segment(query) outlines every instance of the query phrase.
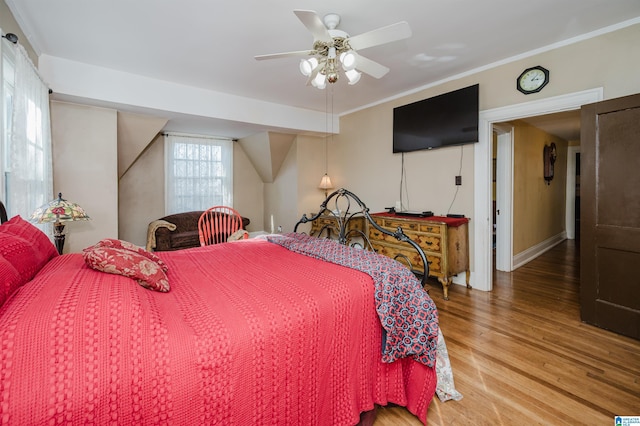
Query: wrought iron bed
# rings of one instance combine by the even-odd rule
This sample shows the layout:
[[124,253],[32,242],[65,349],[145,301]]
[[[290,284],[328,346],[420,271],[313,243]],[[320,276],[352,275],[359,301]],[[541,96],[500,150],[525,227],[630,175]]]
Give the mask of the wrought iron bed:
[[[429,264],[426,256],[421,247],[404,233],[400,226],[394,233],[379,226],[371,216],[368,207],[353,193],[345,188],[341,188],[328,195],[320,206],[320,210],[309,217],[305,213],[293,228],[296,233],[300,225],[318,220],[322,216],[328,216],[333,219],[330,223],[324,224],[317,233],[318,237],[331,238],[334,232],[339,243],[355,247],[360,247],[366,250],[375,251],[368,236],[368,226],[372,226],[381,233],[391,236],[412,246],[417,252],[425,266],[424,272],[418,271],[413,267],[409,258],[402,255],[396,256],[395,260],[403,263],[420,278],[422,286],[428,291],[426,284],[429,273]],[[359,218],[365,218],[367,226],[364,230],[349,225]]]

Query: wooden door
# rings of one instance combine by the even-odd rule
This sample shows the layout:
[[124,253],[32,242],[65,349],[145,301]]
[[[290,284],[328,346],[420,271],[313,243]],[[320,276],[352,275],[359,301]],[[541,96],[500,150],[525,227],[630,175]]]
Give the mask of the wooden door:
[[580,242],[581,262],[581,287],[580,291],[581,319],[586,322],[640,340],[640,94],[582,106],[581,115],[581,238]]

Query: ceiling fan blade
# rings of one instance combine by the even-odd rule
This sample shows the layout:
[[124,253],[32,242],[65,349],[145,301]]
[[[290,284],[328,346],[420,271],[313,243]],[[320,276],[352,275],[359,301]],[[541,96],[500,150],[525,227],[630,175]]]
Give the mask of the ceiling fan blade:
[[357,57],[356,65],[356,69],[370,75],[375,78],[380,78],[387,74],[390,70],[390,69],[376,62],[356,53]]
[[257,60],[274,59],[289,57],[297,57],[313,55],[315,52],[308,50],[298,51],[286,52],[271,54],[257,55],[253,57]]
[[321,18],[317,15],[315,11],[307,10],[294,10],[294,13],[313,35],[315,41],[331,42],[332,38],[324,24]]
[[412,33],[409,24],[404,21],[400,22],[351,37],[348,40],[351,47],[356,50],[359,50],[391,42],[408,38],[410,37]]

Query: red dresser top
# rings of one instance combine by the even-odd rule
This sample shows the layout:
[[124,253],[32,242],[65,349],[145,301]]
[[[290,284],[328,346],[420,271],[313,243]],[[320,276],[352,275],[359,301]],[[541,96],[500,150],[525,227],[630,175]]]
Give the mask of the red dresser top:
[[373,216],[378,216],[391,218],[412,220],[429,221],[444,223],[450,227],[457,227],[469,222],[469,218],[455,218],[443,216],[433,216],[425,217],[413,216],[399,215],[394,213],[384,212],[370,214]]

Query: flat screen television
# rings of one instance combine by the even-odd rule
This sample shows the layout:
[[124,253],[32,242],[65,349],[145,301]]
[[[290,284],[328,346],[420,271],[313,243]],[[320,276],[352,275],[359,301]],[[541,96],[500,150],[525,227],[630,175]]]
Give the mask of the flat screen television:
[[393,108],[393,152],[397,153],[431,149],[478,142],[479,104],[479,85],[477,84],[406,105]]

